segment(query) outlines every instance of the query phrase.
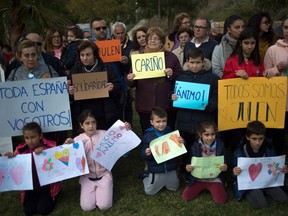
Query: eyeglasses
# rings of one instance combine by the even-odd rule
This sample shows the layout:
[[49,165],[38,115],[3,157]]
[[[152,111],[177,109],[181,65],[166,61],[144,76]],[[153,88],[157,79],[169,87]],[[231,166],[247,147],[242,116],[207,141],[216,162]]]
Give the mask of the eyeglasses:
[[198,26],[196,25],[195,24],[194,29],[201,29],[199,30],[207,29],[207,27],[202,26]]
[[100,31],[102,28],[102,30],[106,30],[107,28],[107,26],[103,26],[94,28],[96,31]]
[[152,41],[157,42],[161,39],[157,38],[148,38],[148,41]]
[[288,30],[288,26],[283,26],[284,31],[285,30]]
[[42,42],[34,42],[34,45],[37,46],[42,46]]

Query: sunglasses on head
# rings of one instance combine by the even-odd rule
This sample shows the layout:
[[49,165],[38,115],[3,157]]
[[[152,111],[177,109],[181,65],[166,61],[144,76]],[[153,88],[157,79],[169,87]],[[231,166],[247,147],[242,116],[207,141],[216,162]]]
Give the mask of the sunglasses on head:
[[100,31],[102,28],[102,30],[106,30],[107,28],[107,26],[103,26],[94,28],[96,31]]

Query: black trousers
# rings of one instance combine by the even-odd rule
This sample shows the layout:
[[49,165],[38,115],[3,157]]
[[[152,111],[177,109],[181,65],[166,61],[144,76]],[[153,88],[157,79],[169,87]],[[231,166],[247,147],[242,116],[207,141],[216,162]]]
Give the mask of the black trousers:
[[33,214],[48,215],[53,209],[55,204],[53,198],[51,197],[50,190],[50,185],[46,185],[36,190],[30,190],[25,192],[24,207],[24,213],[27,215],[35,215]]

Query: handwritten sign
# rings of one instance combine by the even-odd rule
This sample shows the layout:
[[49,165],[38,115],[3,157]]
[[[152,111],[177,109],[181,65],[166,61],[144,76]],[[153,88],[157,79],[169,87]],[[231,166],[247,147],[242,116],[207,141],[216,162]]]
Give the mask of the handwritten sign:
[[183,143],[178,142],[179,132],[178,130],[172,132],[153,140],[150,143],[150,147],[152,154],[154,158],[158,164],[166,161],[186,153],[187,151]]
[[42,151],[41,153],[37,155],[34,153],[35,164],[39,180],[41,186],[67,179],[87,174],[89,173],[86,156],[83,145],[82,140],[73,144],[66,144],[62,145]]
[[28,123],[33,121],[39,123],[43,131],[44,132],[48,132],[65,130],[69,130],[72,128],[68,90],[66,83],[66,78],[60,77],[61,78],[38,79],[34,79],[19,81],[0,83],[0,122],[1,128],[0,133],[0,137],[15,136],[22,135],[22,127]]
[[11,137],[0,137],[0,154],[4,155],[5,153],[9,152],[13,152],[13,146]]
[[221,173],[220,166],[224,164],[224,156],[212,156],[210,157],[192,157],[191,160],[191,166],[195,167],[194,168],[191,173],[194,177],[201,179],[206,178],[215,178]]
[[164,52],[157,52],[157,53],[137,54],[132,54],[131,57],[132,66],[132,70],[135,75],[134,79],[144,79],[151,78],[164,77],[165,75],[164,71],[166,67],[165,66],[165,59]]
[[258,78],[250,78],[246,80],[239,78],[223,80],[218,80],[218,127],[220,131],[238,128],[245,128],[249,121],[258,120],[264,123],[267,128],[284,128],[284,122],[286,109],[287,79],[286,77],[276,77],[268,79],[263,77]]
[[31,154],[25,154],[21,155],[17,155],[16,157],[11,158],[5,157],[7,156],[0,157],[0,191],[21,190],[32,190],[33,188],[32,173],[32,163]]
[[139,145],[141,141],[137,135],[131,130],[126,130],[125,126],[123,121],[118,120],[107,130],[103,138],[91,154],[91,158],[93,158],[97,162],[107,169],[111,171],[114,165],[118,159],[126,153]]
[[173,107],[185,108],[189,109],[204,110],[205,108],[208,104],[209,97],[210,85],[204,84],[186,82],[180,81],[176,81],[175,85],[175,89],[174,93],[178,96],[177,100],[173,101]]
[[99,49],[99,54],[101,58],[104,63],[109,62],[119,62],[122,56],[122,51],[121,44],[120,40],[108,40],[100,41],[98,40],[95,42]]
[[238,188],[240,190],[253,189],[273,187],[282,186],[284,185],[284,180],[285,174],[281,170],[285,164],[285,156],[278,156],[276,157],[272,157],[250,158],[246,158],[240,157],[237,161],[237,166],[241,168],[242,172],[237,176]]
[[74,89],[74,98],[75,100],[79,100],[97,98],[105,98],[109,97],[109,93],[107,87],[106,89],[107,79],[107,73],[106,71],[104,72],[83,73],[76,74],[72,74],[72,77]]

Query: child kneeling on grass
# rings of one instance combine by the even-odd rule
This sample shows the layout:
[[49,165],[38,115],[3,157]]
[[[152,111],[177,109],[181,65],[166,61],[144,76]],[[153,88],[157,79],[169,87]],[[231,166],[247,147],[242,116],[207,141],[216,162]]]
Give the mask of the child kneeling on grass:
[[[186,166],[187,172],[191,173],[194,168],[191,164],[191,157],[209,157],[220,156],[224,155],[224,162],[226,152],[222,141],[216,138],[217,131],[217,127],[215,123],[206,121],[208,122],[202,122],[199,124],[198,133],[199,137],[198,141],[195,141],[190,149],[188,149],[188,157],[190,160]],[[224,204],[227,199],[227,194],[224,187],[224,179],[223,172],[227,170],[227,166],[225,161],[219,168],[222,172],[216,178],[206,179],[200,179],[195,177],[190,174],[188,178],[188,186],[183,190],[182,198],[187,201],[191,200],[195,198],[204,190],[209,190],[216,204]]]
[[[79,122],[80,126],[84,132],[79,135],[73,139],[69,137],[64,143],[72,143],[75,141],[82,141],[84,145],[85,154],[86,154],[89,171],[89,173],[83,176],[81,176],[79,181],[81,186],[80,199],[80,204],[83,211],[91,211],[97,207],[101,210],[107,210],[112,207],[113,197],[113,182],[112,173],[100,164],[91,158],[91,153],[96,147],[99,143],[104,137],[106,130],[97,130],[97,125],[96,121],[95,116],[92,111],[87,109],[82,112],[79,117]],[[127,130],[131,129],[131,125],[127,122],[125,122],[125,126]]]
[[35,215],[33,214],[47,215],[51,213],[55,205],[55,199],[56,195],[60,192],[62,184],[61,182],[58,182],[43,186],[40,186],[35,164],[33,157],[33,152],[40,154],[43,150],[54,147],[56,146],[56,142],[43,138],[42,131],[40,125],[34,122],[32,122],[25,125],[22,129],[23,134],[25,142],[18,145],[14,153],[10,152],[6,153],[6,154],[10,159],[18,154],[32,154],[32,170],[33,186],[33,190],[21,191],[21,199],[23,204],[24,210],[25,215]]
[[[178,165],[178,159],[174,158],[164,162],[158,164],[155,160],[153,156],[149,147],[150,142],[155,139],[173,131],[167,125],[167,114],[165,110],[159,107],[154,107],[152,111],[150,118],[150,122],[152,126],[145,131],[142,139],[141,148],[141,155],[144,160],[146,160],[148,168],[148,174],[143,176],[144,189],[146,194],[150,195],[154,195],[158,192],[165,186],[168,190],[176,191],[179,187],[179,181],[176,170]],[[180,136],[177,142],[183,143],[184,141]]]
[[[234,196],[239,202],[244,196],[249,203],[256,208],[263,208],[269,206],[265,195],[267,195],[277,202],[282,203],[288,203],[288,197],[286,193],[279,187],[264,188],[260,189],[242,190],[238,190],[237,183],[237,177],[242,171],[241,167],[237,167],[237,161],[238,157],[247,157],[251,158],[262,157],[270,157],[277,156],[273,148],[269,146],[267,142],[265,142],[266,129],[264,124],[259,121],[253,121],[248,124],[246,130],[246,140],[242,142],[239,148],[234,151],[233,155],[232,164],[233,168],[234,180],[233,187],[234,191]],[[288,169],[286,165],[280,170],[284,173],[288,173]]]

